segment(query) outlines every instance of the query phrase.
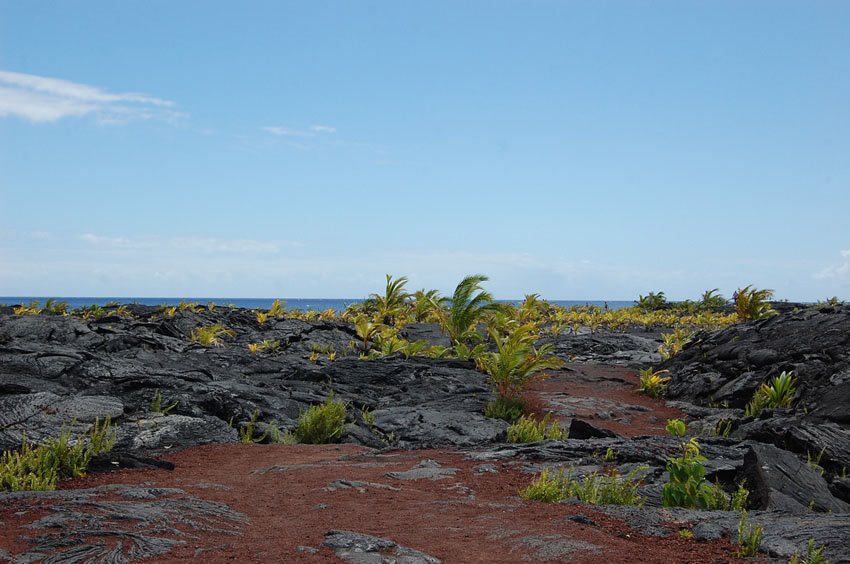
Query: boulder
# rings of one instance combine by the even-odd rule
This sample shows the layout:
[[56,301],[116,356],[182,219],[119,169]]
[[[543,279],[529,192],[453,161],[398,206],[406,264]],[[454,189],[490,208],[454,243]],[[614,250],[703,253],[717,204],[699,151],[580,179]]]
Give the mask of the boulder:
[[746,484],[750,492],[749,505],[757,509],[780,510],[791,513],[804,513],[809,510],[837,513],[850,513],[850,505],[834,497],[829,490],[828,485],[820,473],[807,464],[802,462],[793,454],[771,445],[753,443],[744,457],[742,474],[746,479]]

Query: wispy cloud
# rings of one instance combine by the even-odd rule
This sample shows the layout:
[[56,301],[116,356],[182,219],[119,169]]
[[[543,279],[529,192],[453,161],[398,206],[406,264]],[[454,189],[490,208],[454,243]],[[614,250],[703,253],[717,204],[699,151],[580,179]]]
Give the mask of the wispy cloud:
[[277,136],[285,136],[308,137],[312,137],[313,133],[298,130],[294,130],[290,128],[282,126],[265,126],[261,128],[262,130]]
[[277,136],[313,137],[322,134],[327,134],[336,133],[337,129],[335,127],[324,125],[312,125],[306,130],[295,129],[285,126],[273,125],[275,126],[264,126],[259,129]]
[[843,260],[838,263],[830,265],[819,271],[814,274],[813,277],[820,280],[846,280],[850,281],[850,250],[844,250],[839,252]]
[[87,233],[78,237],[83,241],[95,247],[118,249],[150,249],[208,253],[250,253],[254,254],[277,253],[284,248],[301,247],[300,243],[293,241],[268,241],[248,239],[224,239],[192,236],[188,237],[175,237],[169,238],[151,237],[135,238],[103,236]]
[[171,121],[186,117],[186,114],[174,110],[174,102],[140,93],[114,93],[92,86],[60,79],[0,70],[0,117],[13,116],[33,122],[53,122],[68,117],[94,116],[100,124],[124,124],[130,121],[156,119]]

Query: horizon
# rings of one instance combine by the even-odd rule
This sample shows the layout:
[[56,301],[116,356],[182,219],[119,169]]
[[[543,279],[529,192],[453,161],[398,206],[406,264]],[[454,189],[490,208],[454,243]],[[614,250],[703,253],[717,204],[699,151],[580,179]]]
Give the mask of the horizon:
[[0,1],[0,210],[0,293],[11,296],[354,295],[382,292],[385,273],[409,277],[410,289],[435,288],[447,295],[465,274],[489,274],[485,288],[495,296],[563,295],[634,296],[663,291],[670,301],[693,300],[715,286],[727,297],[744,285],[774,289],[776,298],[812,303],[833,296],[850,300],[850,52],[850,3],[836,0],[685,3],[468,1],[462,2],[329,4],[259,1],[244,7],[204,2],[124,4],[97,0],[85,4]]

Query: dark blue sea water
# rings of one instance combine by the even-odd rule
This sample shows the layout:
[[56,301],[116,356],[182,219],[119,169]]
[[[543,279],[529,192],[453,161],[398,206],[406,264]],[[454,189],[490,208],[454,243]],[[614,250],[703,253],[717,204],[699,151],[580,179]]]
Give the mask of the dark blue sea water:
[[[211,302],[219,306],[226,306],[232,304],[237,307],[250,309],[257,308],[268,309],[271,305],[275,298],[215,298],[193,297],[188,298],[170,297],[137,298],[131,297],[53,297],[54,301],[66,301],[71,309],[91,305],[104,305],[111,302],[117,302],[123,304],[135,303],[145,305],[176,305],[182,301],[187,302],[194,302],[204,305]],[[286,299],[282,298],[288,309],[321,311],[327,309],[342,311],[350,304],[362,302],[362,299],[350,298],[314,298],[310,299],[298,298]],[[569,307],[575,305],[595,305],[601,307],[607,306],[611,309],[618,309],[634,305],[634,301],[564,300],[549,300],[550,303]],[[27,304],[33,301],[38,301],[43,304],[48,297],[30,296],[12,296],[8,297],[0,296],[0,304],[9,305]],[[518,303],[518,300],[500,300],[509,303]]]

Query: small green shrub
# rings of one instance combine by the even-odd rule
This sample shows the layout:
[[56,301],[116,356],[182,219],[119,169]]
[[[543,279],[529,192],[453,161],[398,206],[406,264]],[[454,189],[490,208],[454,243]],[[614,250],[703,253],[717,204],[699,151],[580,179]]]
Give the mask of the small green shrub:
[[[719,484],[713,484],[705,478],[705,468],[703,463],[707,459],[700,454],[700,446],[697,438],[693,437],[681,443],[682,456],[669,458],[666,466],[669,476],[669,481],[662,486],[662,504],[666,507],[681,507],[705,509],[727,509],[730,502],[722,488]],[[685,423],[678,419],[668,420],[666,430],[672,435],[678,437],[684,437],[686,430]]]
[[742,510],[738,528],[737,544],[740,547],[736,554],[740,557],[751,557],[758,554],[764,531],[762,525],[752,525],[747,523],[747,512]]
[[740,288],[734,293],[733,298],[735,305],[736,314],[739,321],[747,321],[765,318],[775,314],[776,313],[771,307],[768,302],[773,296],[773,290],[765,289],[759,290],[749,285],[743,288]]
[[490,337],[497,349],[493,352],[482,352],[480,358],[481,369],[490,377],[491,382],[500,396],[511,397],[519,396],[532,382],[546,378],[544,370],[561,368],[563,361],[551,355],[554,349],[553,345],[545,344],[536,349],[534,345],[537,339],[536,329],[531,323],[513,328],[509,333],[505,334],[491,327],[487,329]]
[[807,543],[806,552],[801,558],[796,552],[789,561],[789,564],[827,564],[830,562],[823,554],[825,547],[816,548],[814,539],[810,538]]
[[374,414],[372,410],[366,406],[365,406],[360,409],[361,418],[365,424],[371,427],[375,425],[376,422]]
[[496,399],[486,404],[484,410],[485,416],[500,419],[512,423],[520,419],[523,415],[524,405],[522,401],[519,397],[510,397],[498,396]]
[[639,295],[639,299],[637,301],[637,307],[647,312],[652,311],[656,311],[663,308],[667,302],[664,292],[649,292],[648,296]]
[[640,381],[639,391],[644,393],[650,397],[657,398],[665,394],[667,389],[667,383],[671,379],[661,375],[670,372],[667,370],[654,371],[651,367],[640,371],[639,375]]
[[821,464],[822,459],[825,452],[825,447],[819,451],[817,455],[813,457],[811,453],[807,449],[807,464],[813,471],[817,473],[821,476],[823,476],[825,471]]
[[522,416],[507,429],[507,438],[508,442],[517,443],[527,443],[536,442],[544,440],[563,440],[568,438],[568,431],[560,429],[557,421],[554,421],[548,426],[550,415],[547,413],[541,421],[535,421],[531,416]]
[[320,444],[331,443],[340,437],[345,430],[345,422],[347,411],[347,403],[334,400],[334,395],[331,391],[323,404],[312,405],[299,416],[296,429],[285,437],[285,441],[309,444]]
[[224,343],[223,339],[225,336],[234,337],[236,334],[234,330],[226,328],[220,324],[201,327],[192,331],[190,337],[192,341],[205,346],[210,346],[221,347]]
[[[250,419],[243,425],[239,428],[238,432],[240,441],[244,444],[254,444],[267,442],[270,443],[280,443],[287,442],[274,421],[268,423],[264,432],[258,436],[257,431],[259,410],[255,410]],[[231,418],[230,426],[233,426]]]
[[549,469],[545,469],[533,483],[520,491],[520,495],[526,500],[537,500],[547,502],[556,502],[573,497],[590,504],[601,504],[641,506],[645,499],[636,494],[641,481],[637,476],[648,467],[642,466],[623,476],[615,473],[610,475],[595,473],[589,474],[580,479],[573,478],[571,471],[566,473],[561,468],[556,475],[550,475]]
[[255,436],[258,417],[259,415],[259,410],[255,410],[247,423],[238,430],[240,442],[247,444],[259,443],[266,439],[266,434]]
[[159,413],[166,415],[172,410],[177,407],[179,402],[175,402],[169,406],[164,407],[164,398],[160,390],[156,389],[154,393],[153,397],[151,401],[151,411]]
[[774,376],[769,383],[763,383],[756,391],[752,399],[745,408],[745,415],[754,417],[764,409],[769,409],[786,408],[791,407],[796,390],[796,380],[792,372],[783,371],[779,376]]
[[662,342],[657,351],[661,356],[663,360],[667,360],[677,355],[692,338],[693,333],[684,329],[678,327],[671,333],[663,333],[661,336]]
[[718,293],[720,289],[717,288],[709,290],[703,293],[699,306],[704,309],[716,308],[724,306],[728,303],[727,299]]
[[50,439],[41,446],[33,447],[24,436],[20,450],[3,452],[0,456],[0,490],[5,491],[34,490],[53,490],[60,479],[80,477],[84,475],[92,456],[111,450],[115,442],[116,434],[111,428],[110,418],[106,418],[102,423],[97,419],[87,433],[72,445],[70,430],[64,428],[58,437]]
[[750,492],[745,485],[746,480],[742,480],[738,485],[738,487],[729,499],[729,510],[742,511],[746,509],[748,499],[749,499]]

